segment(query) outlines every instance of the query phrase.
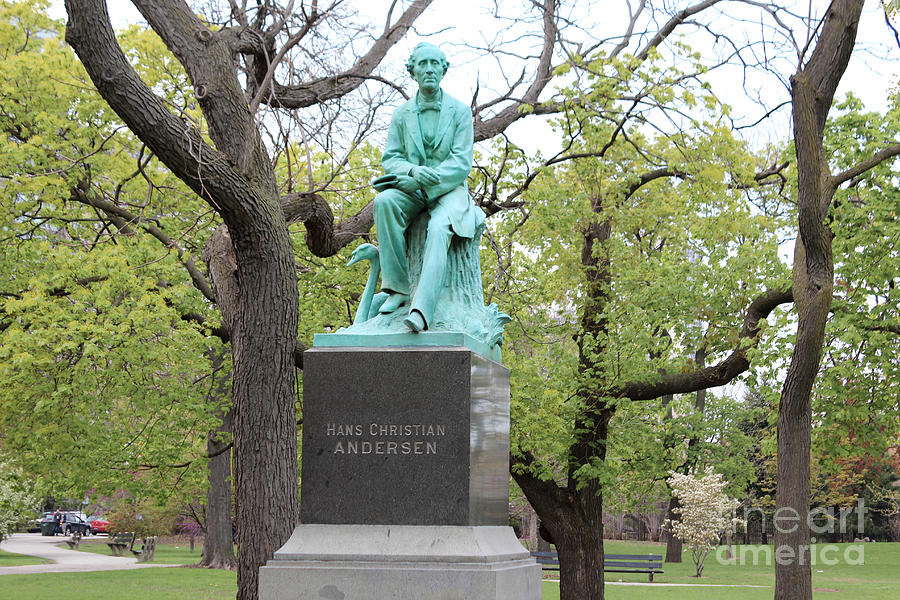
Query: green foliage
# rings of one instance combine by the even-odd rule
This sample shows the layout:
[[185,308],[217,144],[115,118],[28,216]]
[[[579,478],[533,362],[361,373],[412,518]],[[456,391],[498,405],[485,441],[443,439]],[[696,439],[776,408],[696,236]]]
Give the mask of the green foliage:
[[[900,396],[900,366],[895,358],[900,354],[900,218],[900,194],[896,186],[900,165],[897,160],[887,160],[853,181],[851,186],[838,191],[830,216],[830,226],[834,233],[835,281],[833,316],[826,329],[826,348],[821,376],[813,397],[814,451],[828,454],[833,459],[822,465],[824,475],[833,474],[864,457],[879,458],[900,439],[900,424],[896,418],[897,401]],[[865,111],[860,100],[849,94],[846,99],[837,103],[826,131],[825,143],[834,173],[846,169],[897,140],[900,135],[900,108],[895,107],[883,114]]]
[[0,421],[6,434],[2,448],[32,473],[43,472],[55,491],[80,495],[96,485],[109,494],[140,471],[159,465],[175,464],[196,453],[214,422],[208,402],[210,365],[204,353],[209,341],[168,306],[172,299],[150,270],[136,270],[150,258],[139,248],[129,248],[134,254],[126,257],[120,250],[132,244],[126,240],[118,245],[97,247],[88,262],[69,248],[44,245],[41,271],[16,274],[26,292],[4,303],[10,324],[0,339],[0,374],[5,384],[0,396]]
[[[580,157],[543,171],[524,193],[525,207],[500,213],[491,220],[491,246],[483,260],[487,290],[515,320],[507,329],[504,359],[513,369],[512,452],[535,458],[527,467],[541,478],[581,487],[590,482],[615,485],[614,508],[629,508],[658,499],[667,471],[691,461],[723,463],[737,493],[754,477],[746,453],[751,442],[738,426],[746,407],[727,396],[710,396],[705,414],[693,409],[693,395],[673,399],[635,402],[608,394],[627,382],[654,382],[662,372],[695,372],[694,352],[702,347],[710,365],[736,349],[745,311],[753,299],[765,290],[786,287],[790,283],[788,270],[778,256],[779,239],[791,223],[777,185],[758,186],[753,175],[771,165],[771,150],[755,153],[732,135],[725,118],[727,112],[704,87],[674,68],[597,56],[591,65],[595,78],[563,92],[572,99],[568,112],[556,121],[568,153]],[[592,446],[592,457],[573,460],[573,445],[600,426],[599,406],[612,412],[608,437]],[[680,112],[679,130],[654,136],[642,117],[653,110]],[[779,356],[746,340],[740,348],[763,367]],[[514,168],[499,186],[501,193],[519,187],[527,174]],[[642,106],[628,114],[630,104],[616,99],[639,87]],[[604,228],[610,232],[585,245],[586,235]],[[786,316],[777,312],[765,326],[778,328]],[[688,64],[701,71],[689,49],[681,48]],[[516,153],[501,158],[516,161]],[[696,440],[688,451],[686,439]]]
[[[311,347],[314,333],[331,332],[351,324],[367,276],[367,263],[347,268],[353,249],[359,244],[348,245],[332,256],[325,258],[314,256],[307,247],[303,231],[293,230],[292,236],[298,269],[300,323],[299,338]],[[317,182],[328,182],[327,187],[318,186],[314,188],[333,209],[337,222],[355,214],[374,199],[374,190],[369,185],[369,181],[381,173],[380,150],[367,144],[354,149],[348,156],[346,164],[334,164],[328,153],[311,151],[307,161],[305,148],[297,145],[290,146],[280,153],[276,173],[285,176],[286,181],[310,179]],[[307,177],[299,176],[289,177],[291,164],[293,169],[313,170]],[[359,243],[367,241],[365,236]]]
[[[133,138],[92,88],[80,64],[63,40],[63,25],[45,17],[46,3],[0,2],[0,53],[5,61],[0,81],[0,127],[5,133],[0,154],[0,294],[0,372],[5,384],[0,393],[0,422],[5,433],[0,443],[0,455],[36,476],[39,493],[80,497],[93,488],[109,495],[121,487],[165,497],[204,475],[201,457],[207,431],[215,425],[218,403],[207,401],[212,389],[208,355],[221,345],[202,328],[184,319],[185,313],[209,320],[215,313],[193,287],[182,264],[187,252],[198,252],[214,224],[209,210]],[[174,62],[161,62],[163,45],[156,36],[134,28],[121,38],[135,65],[188,118],[196,118],[197,108],[186,92],[187,79]],[[102,200],[138,216],[131,222],[108,220],[89,203]],[[153,227],[173,240],[168,247],[136,233]]]

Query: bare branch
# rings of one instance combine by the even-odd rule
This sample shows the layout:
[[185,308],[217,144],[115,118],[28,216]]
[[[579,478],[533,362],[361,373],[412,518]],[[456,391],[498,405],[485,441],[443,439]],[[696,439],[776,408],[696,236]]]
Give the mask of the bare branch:
[[680,25],[684,23],[688,18],[720,2],[722,0],[706,0],[686,8],[672,16],[667,22],[648,42],[637,54],[636,57],[639,61],[644,61],[647,57],[652,49],[657,47]]
[[[402,38],[425,9],[431,4],[432,0],[416,0],[401,16],[393,26],[386,30],[373,44],[367,53],[358,59],[355,64],[344,72],[296,85],[282,85],[275,81],[269,86],[267,79],[271,81],[273,77],[266,77],[274,68],[277,61],[266,61],[270,49],[258,44],[251,53],[245,46],[242,51],[253,55],[257,61],[263,60],[267,69],[261,73],[256,71],[257,82],[261,89],[257,95],[264,103],[285,108],[300,108],[312,106],[327,100],[341,97],[354,90],[367,79],[376,78],[371,74],[381,62],[388,51]],[[249,41],[263,42],[261,37]]]
[[[492,138],[510,125],[530,112],[536,114],[546,114],[558,111],[558,105],[551,111],[547,105],[540,108],[539,97],[552,78],[552,58],[557,38],[556,9],[556,0],[544,0],[542,8],[543,34],[543,45],[534,77],[529,87],[521,97],[490,119],[482,120],[479,113],[482,107],[476,110],[475,116],[474,133],[475,141],[481,141]],[[523,106],[532,107],[530,111],[522,111]]]

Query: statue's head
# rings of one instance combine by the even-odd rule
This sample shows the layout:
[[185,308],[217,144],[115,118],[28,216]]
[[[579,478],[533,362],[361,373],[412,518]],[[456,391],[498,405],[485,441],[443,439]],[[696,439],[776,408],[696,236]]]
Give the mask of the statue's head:
[[406,64],[407,70],[412,77],[416,78],[414,71],[415,64],[425,56],[431,56],[436,57],[440,62],[442,66],[441,78],[445,75],[449,67],[449,62],[444,52],[439,48],[433,44],[426,42],[421,42],[415,46]]

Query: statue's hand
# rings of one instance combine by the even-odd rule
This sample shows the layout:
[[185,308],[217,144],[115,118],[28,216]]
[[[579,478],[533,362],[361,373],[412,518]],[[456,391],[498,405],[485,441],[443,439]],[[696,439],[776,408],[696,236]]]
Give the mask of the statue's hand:
[[397,179],[396,188],[406,193],[412,195],[419,189],[419,185],[413,177],[406,175],[397,175]]
[[416,166],[411,169],[410,173],[417,183],[423,188],[438,185],[441,180],[440,174],[435,170],[426,166]]

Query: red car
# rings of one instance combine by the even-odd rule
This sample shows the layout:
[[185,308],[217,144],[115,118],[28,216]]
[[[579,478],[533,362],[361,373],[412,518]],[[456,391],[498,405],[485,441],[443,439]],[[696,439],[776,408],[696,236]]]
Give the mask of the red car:
[[93,534],[104,533],[108,533],[109,529],[109,521],[102,518],[98,516],[93,516],[89,518],[90,527]]

